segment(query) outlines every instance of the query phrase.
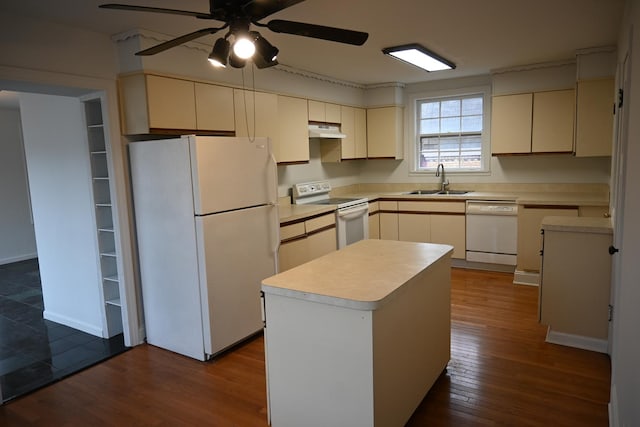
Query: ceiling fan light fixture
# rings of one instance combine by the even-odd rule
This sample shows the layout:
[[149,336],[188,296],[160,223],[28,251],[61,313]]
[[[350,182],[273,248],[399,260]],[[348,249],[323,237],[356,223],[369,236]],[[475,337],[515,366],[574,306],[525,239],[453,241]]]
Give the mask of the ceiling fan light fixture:
[[255,41],[256,50],[263,60],[267,63],[271,63],[276,61],[279,50],[278,48],[272,45],[272,44],[259,34],[258,34]]
[[229,65],[234,68],[242,68],[244,67],[246,63],[246,59],[240,58],[240,57],[236,55],[234,51],[232,51],[229,56]]
[[251,58],[254,55],[256,48],[253,41],[248,37],[244,35],[237,37],[234,43],[233,48],[233,52],[238,58],[245,59]]
[[229,57],[230,43],[224,38],[219,38],[215,43],[213,47],[212,51],[208,58],[209,61],[213,66],[221,68],[226,68],[227,61],[228,55]]
[[455,69],[456,65],[452,62],[432,52],[420,44],[409,44],[398,46],[381,49],[384,54],[389,55],[397,59],[423,69],[429,72],[436,71]]

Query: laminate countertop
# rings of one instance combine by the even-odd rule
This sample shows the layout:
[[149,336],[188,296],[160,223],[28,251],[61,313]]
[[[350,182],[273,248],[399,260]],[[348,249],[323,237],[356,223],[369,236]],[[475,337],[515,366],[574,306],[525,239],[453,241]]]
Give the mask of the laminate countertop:
[[263,280],[262,287],[263,292],[361,310],[376,310],[392,297],[404,284],[439,260],[450,257],[453,250],[452,246],[447,245],[371,239],[360,241],[349,246]]
[[612,226],[610,218],[578,217],[551,216],[550,216],[544,218],[541,224],[542,230],[566,232],[588,233],[601,234],[613,234]]

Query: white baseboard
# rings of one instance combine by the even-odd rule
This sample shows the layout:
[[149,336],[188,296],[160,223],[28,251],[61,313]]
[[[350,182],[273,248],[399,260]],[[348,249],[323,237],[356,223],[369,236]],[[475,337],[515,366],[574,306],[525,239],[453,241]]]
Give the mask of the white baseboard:
[[30,254],[26,254],[0,259],[0,265],[3,265],[18,262],[27,260],[37,258],[37,253],[32,253]]
[[618,427],[619,425],[618,409],[617,398],[617,393],[616,384],[611,384],[610,401],[608,405],[609,427]]
[[503,272],[513,273],[515,267],[511,265],[498,264],[469,261],[462,259],[452,258],[452,267],[461,268],[480,270],[490,271]]
[[573,347],[607,354],[608,346],[608,340],[599,339],[554,331],[549,328],[546,337],[545,341],[551,343]]
[[514,279],[513,284],[525,285],[534,286],[539,286],[540,282],[540,275],[539,273],[523,271],[524,270],[515,270],[514,275]]
[[101,327],[83,322],[78,321],[72,318],[45,310],[43,313],[43,318],[47,320],[61,324],[87,333],[101,338],[103,337],[102,331]]

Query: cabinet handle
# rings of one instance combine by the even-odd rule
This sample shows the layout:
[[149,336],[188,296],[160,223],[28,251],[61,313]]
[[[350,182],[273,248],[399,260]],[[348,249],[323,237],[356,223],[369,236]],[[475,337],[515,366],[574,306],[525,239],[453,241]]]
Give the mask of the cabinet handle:
[[619,249],[615,248],[612,244],[610,247],[609,245],[608,251],[610,255],[614,255],[615,253],[619,252]]

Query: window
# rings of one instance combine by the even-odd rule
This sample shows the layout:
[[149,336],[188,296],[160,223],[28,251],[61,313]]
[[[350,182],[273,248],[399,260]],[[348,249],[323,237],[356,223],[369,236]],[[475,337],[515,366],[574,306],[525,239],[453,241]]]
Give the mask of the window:
[[447,170],[471,171],[478,171],[483,170],[483,148],[484,94],[472,94],[470,95],[424,99],[416,99],[416,105],[417,121],[416,126],[417,132],[415,172],[435,170],[438,164],[442,163]]

